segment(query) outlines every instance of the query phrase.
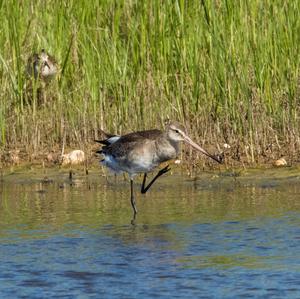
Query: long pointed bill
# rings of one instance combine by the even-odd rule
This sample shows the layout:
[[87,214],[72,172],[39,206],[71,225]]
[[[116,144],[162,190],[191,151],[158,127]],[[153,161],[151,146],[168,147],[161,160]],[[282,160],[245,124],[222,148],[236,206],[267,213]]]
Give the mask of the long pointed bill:
[[185,136],[184,139],[186,142],[196,149],[201,152],[205,155],[209,157],[217,162],[221,164],[222,163],[222,159],[221,161],[220,157],[212,155],[202,148],[188,137],[189,136]]

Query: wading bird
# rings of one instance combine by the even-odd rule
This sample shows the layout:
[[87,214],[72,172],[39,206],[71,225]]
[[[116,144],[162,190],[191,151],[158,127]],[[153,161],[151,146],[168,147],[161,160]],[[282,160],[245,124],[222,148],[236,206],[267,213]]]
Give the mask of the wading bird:
[[54,78],[58,71],[58,65],[54,57],[50,56],[43,48],[39,53],[35,53],[29,57],[27,62],[26,69],[26,73],[27,81],[26,79],[25,91],[26,99],[28,103],[33,103],[35,98],[37,101],[37,105],[39,106],[42,104],[46,103],[46,90],[51,80]]
[[210,154],[193,141],[187,134],[184,126],[177,122],[171,122],[167,124],[165,132],[157,129],[134,132],[121,136],[106,134],[106,139],[102,140],[94,140],[104,145],[101,150],[96,151],[104,156],[101,163],[115,172],[124,172],[128,173],[130,178],[131,202],[133,210],[133,224],[136,217],[137,211],[133,189],[133,181],[135,174],[144,173],[144,176],[141,188],[141,193],[146,193],[155,181],[162,175],[170,170],[169,165],[158,171],[155,177],[146,186],[147,173],[152,171],[162,163],[174,159],[178,156],[180,147],[179,146],[181,141],[186,142],[199,151],[218,162],[222,163],[221,158]]
[[28,76],[30,77],[34,77],[35,81],[39,78],[43,80],[44,82],[48,83],[56,74],[58,70],[57,62],[56,61],[54,57],[50,55],[49,55],[43,48],[39,54],[36,53],[29,57],[27,64],[26,71]]

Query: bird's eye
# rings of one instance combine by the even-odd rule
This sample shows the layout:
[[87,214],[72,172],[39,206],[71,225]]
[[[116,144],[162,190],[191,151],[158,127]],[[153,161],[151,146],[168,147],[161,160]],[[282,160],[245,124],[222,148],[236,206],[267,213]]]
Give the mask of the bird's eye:
[[176,133],[179,133],[179,130],[175,130]]

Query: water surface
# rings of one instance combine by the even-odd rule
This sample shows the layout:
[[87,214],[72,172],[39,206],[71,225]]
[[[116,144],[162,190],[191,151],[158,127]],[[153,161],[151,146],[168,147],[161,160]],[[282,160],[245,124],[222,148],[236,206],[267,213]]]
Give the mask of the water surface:
[[66,172],[57,170],[31,171],[4,174],[0,186],[0,298],[210,298],[300,298],[300,206],[299,202],[300,184],[300,172],[296,169],[281,171],[268,170],[245,173],[238,177],[230,172],[216,172],[204,173],[195,178],[190,178],[182,174],[165,175],[144,195],[138,194],[139,184],[135,186],[139,213],[135,227],[130,224],[132,211],[129,200],[129,183],[121,176],[115,181],[114,177],[105,178],[95,171],[87,176],[78,170],[71,182]]

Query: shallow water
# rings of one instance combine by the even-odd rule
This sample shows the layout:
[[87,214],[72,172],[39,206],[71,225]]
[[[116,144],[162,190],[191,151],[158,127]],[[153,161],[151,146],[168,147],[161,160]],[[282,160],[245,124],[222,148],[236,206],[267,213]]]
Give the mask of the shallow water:
[[68,174],[57,170],[31,171],[20,173],[5,173],[0,184],[0,297],[15,298],[195,298],[300,298],[300,171],[294,170],[263,170],[238,175],[228,172],[203,173],[199,177],[191,179],[181,174],[166,175],[157,182],[145,196],[138,193],[139,183],[135,187],[139,212],[136,225],[130,225],[132,211],[129,201],[129,183],[121,177],[116,180],[111,176],[108,181],[96,171],[86,176],[77,171],[73,181],[68,180]]

